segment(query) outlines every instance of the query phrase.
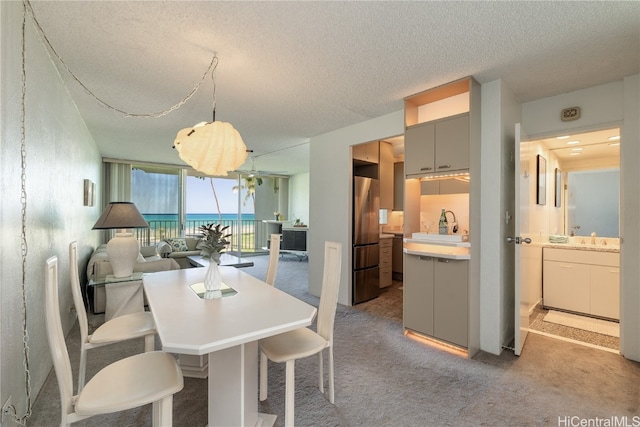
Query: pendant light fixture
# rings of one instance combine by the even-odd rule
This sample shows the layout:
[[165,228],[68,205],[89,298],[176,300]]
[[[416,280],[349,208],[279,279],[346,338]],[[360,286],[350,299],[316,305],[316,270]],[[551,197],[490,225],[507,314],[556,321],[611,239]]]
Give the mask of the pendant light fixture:
[[238,169],[245,161],[247,156],[247,149],[238,131],[230,123],[215,121],[216,98],[215,71],[219,59],[214,55],[215,64],[211,73],[213,82],[213,122],[202,122],[191,127],[180,130],[174,142],[174,146],[179,154],[180,158],[196,170],[211,176],[227,176],[228,172]]

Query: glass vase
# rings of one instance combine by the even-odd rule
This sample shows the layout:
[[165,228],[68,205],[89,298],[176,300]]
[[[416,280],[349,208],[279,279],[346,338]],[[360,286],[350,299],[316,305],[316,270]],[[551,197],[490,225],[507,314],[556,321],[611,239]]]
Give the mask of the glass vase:
[[219,265],[215,262],[211,261],[207,270],[204,280],[205,292],[204,299],[213,299],[221,297],[221,289],[222,281],[221,274],[219,269]]

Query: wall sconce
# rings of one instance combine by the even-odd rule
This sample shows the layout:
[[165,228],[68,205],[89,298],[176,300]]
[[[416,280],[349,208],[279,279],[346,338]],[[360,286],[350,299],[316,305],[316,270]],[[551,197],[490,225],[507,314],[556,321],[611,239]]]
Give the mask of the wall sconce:
[[84,179],[84,206],[94,206],[95,204],[95,183],[88,179]]

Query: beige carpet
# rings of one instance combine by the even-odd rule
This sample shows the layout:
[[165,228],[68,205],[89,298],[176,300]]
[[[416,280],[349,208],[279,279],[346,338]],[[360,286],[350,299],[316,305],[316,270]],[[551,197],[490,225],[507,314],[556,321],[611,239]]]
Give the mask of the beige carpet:
[[544,321],[584,330],[616,337],[619,337],[619,324],[616,322],[599,319],[562,312],[554,310],[550,310],[544,317]]

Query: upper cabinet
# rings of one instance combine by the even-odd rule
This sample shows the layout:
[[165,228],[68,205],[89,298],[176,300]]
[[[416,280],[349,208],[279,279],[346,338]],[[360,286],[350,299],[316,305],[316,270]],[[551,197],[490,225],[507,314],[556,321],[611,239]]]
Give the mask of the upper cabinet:
[[354,160],[359,160],[371,163],[379,164],[379,145],[377,141],[373,142],[362,144],[352,146],[352,155]]
[[404,176],[405,178],[404,169],[404,162],[395,162],[393,166],[394,174],[394,183],[393,206],[393,211],[404,211]]
[[465,170],[469,170],[469,113],[454,116],[415,125],[406,129],[405,136],[405,172],[407,176],[414,175],[421,175]]
[[379,141],[379,156],[380,154],[379,169],[380,197],[380,209],[394,210],[394,160],[393,147],[391,143],[384,141]]
[[471,138],[470,123],[470,111],[472,87],[478,84],[471,78],[466,78],[461,80],[405,98],[405,173],[406,177],[426,176],[470,171],[470,142]]

